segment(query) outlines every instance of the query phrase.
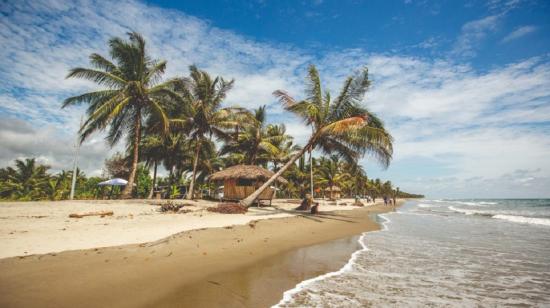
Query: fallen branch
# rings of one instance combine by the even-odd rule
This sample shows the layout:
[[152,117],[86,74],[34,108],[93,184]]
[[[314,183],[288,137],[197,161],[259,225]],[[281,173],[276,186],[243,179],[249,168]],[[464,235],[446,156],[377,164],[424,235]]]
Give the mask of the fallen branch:
[[99,212],[91,212],[79,214],[80,213],[74,213],[69,215],[69,218],[82,218],[86,216],[99,216],[102,218],[106,216],[111,216],[114,214],[113,211],[101,211]]

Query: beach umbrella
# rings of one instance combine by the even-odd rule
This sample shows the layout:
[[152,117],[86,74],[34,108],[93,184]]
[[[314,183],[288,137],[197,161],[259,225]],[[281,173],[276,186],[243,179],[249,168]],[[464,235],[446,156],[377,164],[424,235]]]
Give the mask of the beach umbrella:
[[[98,183],[98,186],[111,186],[111,191],[109,195],[109,200],[113,194],[114,186],[123,186],[127,185],[128,181],[120,178],[116,178],[112,179]],[[136,186],[135,182],[133,185]]]
[[98,183],[99,186],[123,186],[127,185],[128,181],[119,178],[116,178],[112,179]]

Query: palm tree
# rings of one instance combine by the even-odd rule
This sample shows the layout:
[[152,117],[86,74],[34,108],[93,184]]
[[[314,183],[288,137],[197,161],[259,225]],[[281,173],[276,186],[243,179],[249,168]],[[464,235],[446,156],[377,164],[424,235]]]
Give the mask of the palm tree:
[[47,173],[49,166],[38,164],[34,158],[30,159],[20,160],[19,159],[15,160],[15,168],[9,167],[2,169],[1,183],[0,188],[0,196],[20,200],[38,200],[47,197],[47,193],[50,187],[50,177]]
[[270,155],[269,159],[273,165],[273,171],[277,171],[279,168],[279,164],[283,164],[287,162],[295,153],[301,149],[301,147],[297,145],[293,144],[293,137],[286,134],[286,128],[284,124],[276,125],[272,124],[267,126],[267,134],[270,139],[272,144],[276,147],[277,151]]
[[279,98],[285,109],[300,117],[306,124],[312,127],[312,134],[303,149],[293,156],[288,162],[257,190],[240,203],[245,206],[250,206],[263,191],[268,187],[300,157],[307,151],[311,151],[318,147],[327,154],[335,153],[344,159],[350,161],[355,161],[366,153],[372,154],[385,168],[389,165],[392,154],[392,136],[385,130],[381,121],[360,104],[369,86],[368,71],[365,67],[357,76],[348,77],[338,97],[333,100],[328,92],[322,92],[320,79],[317,69],[312,65],[309,69],[307,89],[307,98],[299,102],[282,90],[275,91],[274,95]]
[[317,171],[320,178],[320,184],[326,184],[327,187],[331,187],[336,185],[342,187],[345,181],[351,178],[351,175],[343,169],[343,165],[338,156],[336,155],[331,155],[330,158],[321,157]]
[[147,167],[153,166],[153,178],[151,188],[147,198],[150,199],[153,197],[156,181],[158,164],[162,162],[163,158],[167,155],[166,147],[167,143],[164,136],[156,135],[148,135],[143,138],[141,146],[141,155],[144,159]]
[[222,108],[221,105],[226,96],[227,92],[232,88],[234,81],[227,81],[220,77],[212,78],[208,73],[199,69],[194,65],[190,67],[190,77],[185,79],[186,86],[182,91],[189,104],[189,108],[183,109],[176,119],[171,122],[178,124],[183,133],[189,134],[194,144],[194,151],[191,180],[187,197],[187,199],[192,199],[194,191],[198,163],[202,145],[207,142],[213,136],[223,139],[229,139],[228,130],[233,128],[239,124],[237,116],[245,111],[240,108]]
[[139,33],[128,33],[129,41],[118,38],[109,39],[110,55],[113,61],[95,53],[90,56],[90,62],[93,68],[75,68],[70,71],[66,78],[79,78],[92,81],[106,88],[67,98],[63,104],[63,108],[72,105],[84,103],[88,104],[87,113],[88,117],[79,132],[82,142],[94,132],[109,127],[106,139],[112,147],[126,134],[128,141],[128,148],[132,153],[132,160],[131,169],[127,184],[122,194],[122,198],[130,198],[139,160],[139,147],[142,134],[142,121],[150,115],[154,115],[160,120],[164,132],[168,131],[168,119],[164,110],[169,100],[184,103],[182,97],[174,91],[177,86],[181,86],[181,80],[176,78],[159,84],[161,77],[166,68],[166,61],[151,60],[146,53],[145,41]]
[[243,125],[243,129],[239,131],[235,139],[234,137],[222,147],[220,154],[235,153],[242,153],[244,157],[244,163],[253,165],[260,164],[267,164],[271,157],[278,155],[278,149],[274,144],[282,137],[279,135],[270,135],[268,131],[275,132],[271,129],[271,125],[266,126],[266,114],[265,110],[266,106],[260,106],[259,108],[253,111],[253,121],[249,121],[248,125]]

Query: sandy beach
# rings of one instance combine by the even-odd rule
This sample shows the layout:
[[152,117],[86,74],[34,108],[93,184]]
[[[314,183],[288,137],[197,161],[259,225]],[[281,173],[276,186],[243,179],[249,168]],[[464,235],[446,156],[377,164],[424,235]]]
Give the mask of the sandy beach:
[[[104,202],[8,203],[1,207],[0,216],[2,220],[0,247],[4,258],[0,260],[0,306],[11,307],[41,306],[46,307],[101,306],[125,307],[146,306],[195,306],[199,303],[215,306],[268,306],[277,303],[284,290],[291,288],[298,282],[326,271],[335,270],[344,263],[356,244],[349,240],[347,244],[329,242],[377,229],[378,225],[368,217],[374,213],[392,210],[379,204],[361,208],[350,206],[322,204],[320,215],[299,214],[288,211],[297,205],[278,199],[271,208],[252,208],[247,214],[232,215],[211,213],[204,209],[214,203],[204,201],[194,202],[192,212],[184,214],[164,214],[157,211],[157,207],[144,201]],[[291,255],[308,253],[301,249],[313,249],[315,255],[325,255],[325,261],[312,262],[313,266],[295,265]],[[79,219],[68,219],[69,213],[113,209],[114,215],[110,217],[87,217]],[[312,246],[320,244],[339,245],[341,254],[317,252],[330,250]],[[269,273],[270,281],[278,282],[266,284],[265,277],[257,273]],[[288,274],[293,267],[299,269],[297,275]],[[251,278],[256,287],[251,291]],[[349,199],[340,202],[351,204]]]

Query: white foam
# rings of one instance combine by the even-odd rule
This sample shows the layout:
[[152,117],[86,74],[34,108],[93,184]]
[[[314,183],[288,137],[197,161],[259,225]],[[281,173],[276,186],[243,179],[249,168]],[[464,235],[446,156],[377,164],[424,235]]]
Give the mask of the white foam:
[[485,212],[476,210],[471,210],[459,208],[456,208],[452,206],[449,206],[448,209],[449,209],[456,212],[462,213],[466,215],[482,214],[486,214]]
[[[283,293],[283,297],[280,302],[273,306],[274,308],[279,307],[282,305],[290,303],[292,299],[292,296],[296,294],[305,289],[309,285],[315,282],[341,274],[346,272],[352,270],[353,266],[356,262],[356,260],[361,252],[369,250],[364,242],[364,239],[368,232],[364,232],[358,240],[358,241],[362,248],[356,251],[352,254],[350,259],[340,270],[321,275],[301,282],[292,289],[288,290]],[[382,224],[382,229],[378,231],[369,231],[372,232],[379,232],[389,230],[386,224],[391,222],[391,220],[382,214],[378,214],[378,216],[385,220]]]
[[463,204],[461,205],[475,206],[479,204],[480,203],[475,202],[471,202],[459,201],[453,201],[454,203]]
[[499,203],[497,202],[486,202],[482,201],[484,202],[479,202],[478,205],[495,205]]
[[496,215],[492,218],[507,220],[508,221],[519,223],[542,225],[550,226],[550,219],[538,218],[526,217],[522,216],[506,215]]
[[436,207],[436,205],[431,204],[427,204],[421,203],[417,205],[419,206],[417,207],[424,208],[429,208]]

